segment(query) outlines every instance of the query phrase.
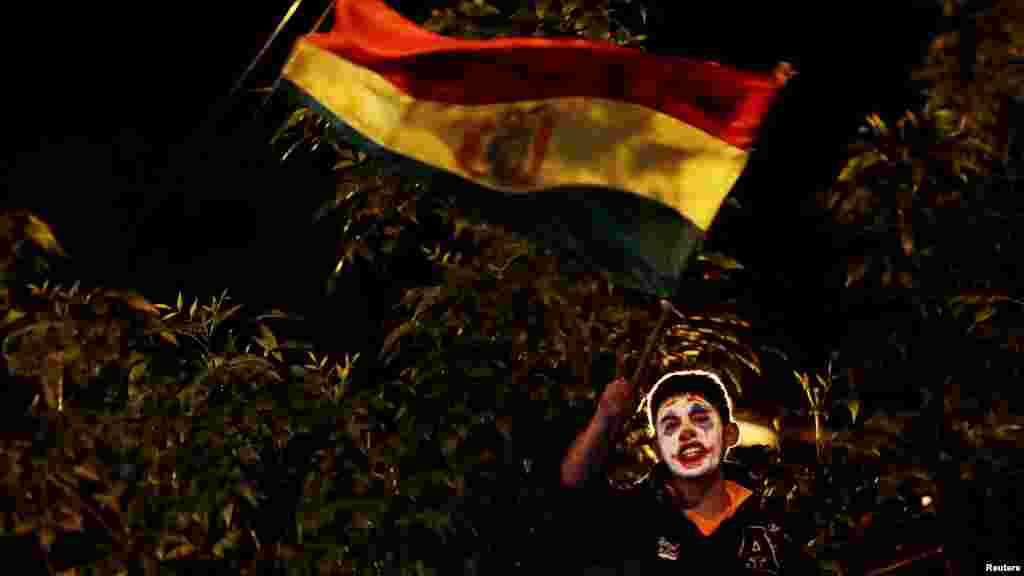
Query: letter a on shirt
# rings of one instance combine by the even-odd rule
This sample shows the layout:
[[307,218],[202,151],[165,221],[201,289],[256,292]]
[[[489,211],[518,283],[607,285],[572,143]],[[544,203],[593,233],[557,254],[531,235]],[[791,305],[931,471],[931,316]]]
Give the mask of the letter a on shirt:
[[776,550],[769,537],[769,531],[771,527],[767,528],[760,526],[750,526],[745,529],[739,553],[739,558],[746,568],[761,573],[779,575],[780,571]]

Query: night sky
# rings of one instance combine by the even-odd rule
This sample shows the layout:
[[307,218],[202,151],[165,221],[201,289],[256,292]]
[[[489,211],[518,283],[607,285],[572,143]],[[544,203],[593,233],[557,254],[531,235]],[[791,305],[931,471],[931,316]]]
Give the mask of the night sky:
[[[268,230],[287,238],[290,229],[308,224],[311,211],[295,221],[276,221],[273,214],[296,215],[284,198],[309,185],[309,174],[284,171],[268,162],[266,141],[251,137],[259,129],[236,111],[258,99],[252,96],[227,99],[230,90],[287,11],[290,1],[248,2],[162,2],[157,9],[144,2],[131,9],[88,6],[61,7],[57,15],[45,13],[51,6],[28,7],[17,19],[40,32],[11,41],[5,52],[23,55],[12,59],[7,78],[17,79],[17,105],[8,104],[10,169],[5,172],[10,203],[44,214],[73,256],[73,265],[83,276],[100,282],[138,288],[157,297],[185,291],[211,291],[256,278],[240,277],[233,268],[252,262],[248,248],[266,248]],[[309,29],[325,6],[305,0],[278,43],[249,77],[245,88],[269,87],[294,36]],[[323,188],[309,195],[323,197]],[[274,263],[264,263],[274,275]]]
[[[74,272],[86,280],[141,289],[153,299],[168,300],[181,288],[191,293],[216,292],[227,286],[242,299],[269,305],[315,301],[333,261],[333,233],[310,224],[311,211],[331,188],[330,180],[306,165],[275,165],[266,142],[270,121],[236,112],[255,99],[223,99],[283,16],[290,1],[244,2],[236,1],[135,3],[127,7],[43,4],[19,9],[8,25],[24,32],[6,37],[8,104],[9,167],[4,171],[10,203],[43,214],[74,257]],[[934,24],[937,2],[822,3],[815,13],[777,3],[667,2],[650,14],[651,51],[715,58],[738,65],[768,67],[782,58],[794,62],[799,71],[738,188],[751,201],[746,208],[749,221],[717,228],[742,260],[777,272],[808,288],[798,299],[828,299],[820,291],[822,270],[805,263],[827,257],[828,233],[806,216],[806,203],[837,174],[844,145],[866,113],[877,108],[899,112],[910,106],[914,90],[906,85],[907,66],[917,59]],[[309,30],[327,2],[304,0],[301,10],[245,87],[269,86],[296,35]],[[394,2],[409,14],[414,2]],[[818,322],[807,321],[805,331],[814,332]],[[362,291],[353,287],[347,297],[361,297]]]

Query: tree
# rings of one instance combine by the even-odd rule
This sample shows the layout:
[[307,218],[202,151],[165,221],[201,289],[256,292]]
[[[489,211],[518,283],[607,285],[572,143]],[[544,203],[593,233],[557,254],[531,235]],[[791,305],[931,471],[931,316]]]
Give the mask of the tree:
[[[5,240],[2,335],[9,388],[27,391],[11,411],[12,436],[3,439],[4,483],[16,513],[0,517],[8,542],[34,542],[33,550],[54,569],[92,564],[102,570],[177,568],[194,571],[211,562],[245,574],[270,565],[297,572],[307,567],[325,573],[483,573],[544,563],[547,512],[557,499],[557,462],[611,374],[616,349],[638,350],[657,320],[654,304],[622,287],[614,276],[532,241],[456,178],[404,172],[343,142],[325,120],[298,106],[272,144],[286,162],[314,151],[339,182],[317,217],[339,226],[341,243],[332,283],[346,283],[357,269],[375,284],[388,313],[360,350],[322,352],[328,343],[297,341],[285,312],[249,313],[225,293],[156,305],[133,293],[47,283],[62,249],[45,223],[24,213],[0,221]],[[1020,294],[999,272],[1016,256],[1019,204],[1009,190],[999,112],[985,116],[986,97],[962,100],[949,88],[954,31],[941,37],[923,73],[933,87],[928,105],[896,118],[871,115],[834,184],[818,195],[821,222],[837,239],[823,287],[834,292],[842,330],[826,365],[812,364],[750,294],[750,286],[764,287],[772,262],[736,261],[727,242],[713,237],[688,271],[686,300],[652,360],[662,368],[709,363],[725,371],[741,418],[773,426],[781,438],[781,453],[745,446],[730,469],[811,521],[799,529],[824,565],[855,569],[857,556],[882,556],[893,539],[938,525],[945,545],[987,545],[990,553],[1013,550],[1011,541],[972,541],[959,529],[958,518],[992,499],[971,494],[999,474],[1015,476],[1021,465],[1011,450],[1021,428],[1009,405],[1020,352]],[[488,36],[513,33],[576,34],[642,43],[604,3],[536,2],[530,9],[470,2],[432,13],[427,25],[443,33]],[[647,430],[637,418],[613,458],[613,478],[632,479],[650,467]],[[997,25],[1012,33],[979,42],[983,54],[1019,51],[1018,11],[1004,1],[978,20],[979,31]],[[985,55],[978,62],[1004,62],[1004,67],[976,73],[970,83],[999,77],[1005,97],[1017,88],[1007,60]],[[75,556],[78,534],[89,534],[95,556]],[[960,239],[970,219],[985,225],[970,246]],[[733,198],[723,210],[724,223],[737,220],[743,198]],[[1006,387],[994,375],[1002,365]]]

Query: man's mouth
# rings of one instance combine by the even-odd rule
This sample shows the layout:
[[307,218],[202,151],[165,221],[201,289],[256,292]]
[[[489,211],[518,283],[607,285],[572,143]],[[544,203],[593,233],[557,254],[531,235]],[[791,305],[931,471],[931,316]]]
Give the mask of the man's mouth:
[[684,464],[692,464],[701,461],[710,452],[700,444],[691,444],[682,448],[675,458]]

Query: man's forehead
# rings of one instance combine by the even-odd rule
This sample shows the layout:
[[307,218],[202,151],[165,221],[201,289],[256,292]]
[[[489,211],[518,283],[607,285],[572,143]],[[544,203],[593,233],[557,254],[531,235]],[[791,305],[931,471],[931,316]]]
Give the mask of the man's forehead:
[[671,397],[664,402],[658,412],[660,412],[674,406],[677,407],[683,407],[692,404],[699,404],[707,407],[711,407],[710,403],[702,394],[695,392],[687,392]]

